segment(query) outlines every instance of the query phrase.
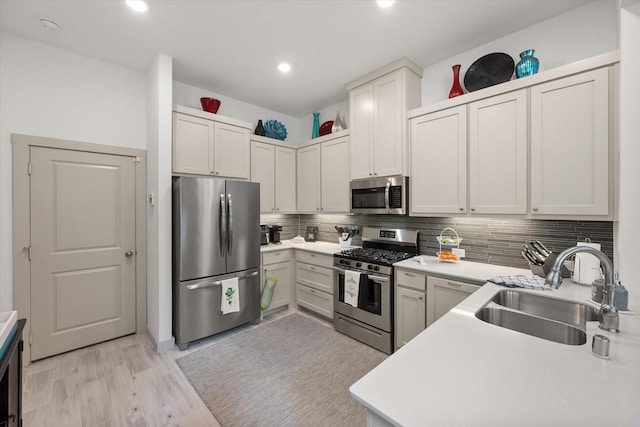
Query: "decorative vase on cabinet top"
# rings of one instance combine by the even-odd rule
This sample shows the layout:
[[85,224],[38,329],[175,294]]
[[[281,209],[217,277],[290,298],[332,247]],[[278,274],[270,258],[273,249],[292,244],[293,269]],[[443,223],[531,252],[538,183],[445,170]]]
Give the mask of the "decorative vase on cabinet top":
[[449,98],[452,98],[463,94],[464,92],[461,85],[460,84],[459,79],[459,75],[461,64],[457,64],[452,67],[453,73],[453,83],[451,89],[449,93]]
[[525,51],[520,54],[521,59],[516,66],[516,76],[519,78],[532,75],[537,73],[539,68],[539,60],[534,56],[535,50],[531,49]]
[[266,131],[263,125],[262,120],[258,120],[258,123],[253,134],[261,136],[266,136]]
[[320,126],[319,119],[319,113],[314,111],[313,116],[313,124],[312,135],[312,139],[315,138],[319,137],[319,130]]

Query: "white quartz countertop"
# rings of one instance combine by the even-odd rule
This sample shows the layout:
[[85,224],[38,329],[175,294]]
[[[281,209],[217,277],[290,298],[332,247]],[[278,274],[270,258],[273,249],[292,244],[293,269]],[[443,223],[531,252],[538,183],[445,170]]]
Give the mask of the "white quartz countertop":
[[293,243],[292,240],[285,240],[277,244],[271,243],[267,245],[261,245],[261,253],[272,251],[287,249],[298,249],[328,255],[332,255],[337,252],[340,252],[342,249],[338,243],[334,243],[321,241],[300,243]]
[[[620,334],[612,334],[599,329],[598,322],[589,322],[587,326],[587,343],[579,346],[564,345],[513,331],[483,322],[475,317],[475,312],[504,287],[487,283],[357,382],[350,389],[352,396],[372,411],[392,424],[406,426],[548,426],[599,425],[636,426],[640,424],[640,315],[620,314]],[[465,278],[483,273],[461,263],[445,266],[441,264],[422,266],[416,262],[404,261],[396,265]],[[591,288],[577,285],[566,278],[561,288],[551,291],[520,290],[563,299],[587,301]],[[610,338],[610,359],[601,359],[590,353],[593,334],[602,334]],[[629,298],[630,310],[640,309],[640,298]],[[508,268],[502,268],[498,274],[512,274]]]

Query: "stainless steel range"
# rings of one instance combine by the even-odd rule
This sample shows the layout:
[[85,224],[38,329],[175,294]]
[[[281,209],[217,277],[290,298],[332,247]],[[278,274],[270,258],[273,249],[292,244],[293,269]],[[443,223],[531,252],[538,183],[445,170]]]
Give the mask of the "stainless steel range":
[[334,255],[334,329],[388,354],[393,353],[393,323],[394,315],[393,268],[392,264],[419,254],[417,230],[370,228],[362,228],[363,247],[345,250]]

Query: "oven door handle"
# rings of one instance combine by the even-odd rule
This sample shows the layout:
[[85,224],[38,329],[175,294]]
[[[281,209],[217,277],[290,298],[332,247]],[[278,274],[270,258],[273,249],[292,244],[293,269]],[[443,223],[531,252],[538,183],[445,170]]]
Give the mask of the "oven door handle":
[[[361,274],[367,275],[366,276],[370,279],[375,281],[382,282],[389,281],[389,277],[373,275],[367,274],[369,273],[362,272]],[[346,270],[345,269],[334,266],[332,269],[340,274],[345,274]]]

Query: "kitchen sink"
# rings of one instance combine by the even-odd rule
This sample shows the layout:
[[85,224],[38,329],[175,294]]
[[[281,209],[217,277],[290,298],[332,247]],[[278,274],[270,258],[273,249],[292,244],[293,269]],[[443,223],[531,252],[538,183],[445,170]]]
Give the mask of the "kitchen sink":
[[476,317],[485,322],[498,326],[540,338],[563,344],[572,345],[582,345],[586,343],[587,339],[587,334],[582,330],[569,324],[541,317],[534,316],[520,312],[494,307],[485,307],[476,312]]
[[551,298],[529,293],[521,292],[513,290],[504,290],[497,293],[492,300],[494,303],[507,308],[520,311],[529,314],[565,323],[578,327],[582,329],[586,329],[586,322],[598,320],[598,313],[597,309],[587,305],[575,302]]

